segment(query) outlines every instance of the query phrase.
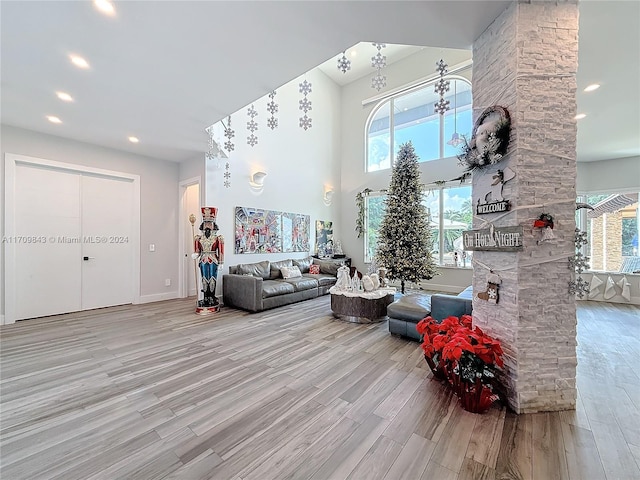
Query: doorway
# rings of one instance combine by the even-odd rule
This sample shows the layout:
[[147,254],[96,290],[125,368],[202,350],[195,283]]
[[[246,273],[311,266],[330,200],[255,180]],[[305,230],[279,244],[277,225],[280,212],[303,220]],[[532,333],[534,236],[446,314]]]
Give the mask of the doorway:
[[135,303],[139,294],[139,182],[138,176],[16,155],[6,154],[6,186],[7,202],[5,214],[7,242],[5,246],[5,278],[6,322],[116,305]]
[[[200,177],[195,177],[190,179],[180,182],[181,201],[180,218],[179,223],[181,232],[180,241],[181,260],[180,265],[180,298],[195,296],[198,294],[198,283],[199,275],[196,264],[191,255],[194,251],[194,236],[199,232],[198,228],[201,222]],[[188,217],[193,214],[196,222],[192,225]]]

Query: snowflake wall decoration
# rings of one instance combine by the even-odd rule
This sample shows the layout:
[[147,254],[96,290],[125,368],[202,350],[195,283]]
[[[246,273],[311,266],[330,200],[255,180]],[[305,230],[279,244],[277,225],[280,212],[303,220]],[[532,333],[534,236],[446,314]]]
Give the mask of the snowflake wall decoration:
[[589,257],[584,255],[580,250],[588,242],[587,237],[587,233],[577,228],[576,227],[574,239],[576,251],[574,256],[568,258],[569,262],[569,268],[574,270],[576,274],[576,278],[569,281],[568,286],[569,294],[576,295],[581,298],[590,292],[590,288],[589,283],[584,280],[581,276],[582,272],[589,268]]
[[569,293],[577,296],[582,299],[586,294],[588,294],[590,290],[589,285],[582,277],[577,277],[576,280],[569,281]]
[[450,80],[444,80],[444,77],[448,71],[448,66],[442,59],[436,63],[436,70],[439,74],[440,78],[434,85],[434,90],[436,94],[440,95],[440,99],[434,105],[434,111],[440,115],[444,115],[446,111],[450,109],[449,104],[450,104],[449,100],[445,100],[444,95],[450,88]]
[[258,129],[258,124],[254,119],[258,114],[253,104],[247,109],[247,114],[250,118],[250,121],[247,122],[247,130],[252,133],[247,137],[247,144],[253,147],[258,143],[258,139],[255,133]]
[[386,86],[386,76],[381,75],[382,68],[386,67],[386,56],[381,53],[381,48],[386,48],[386,44],[382,43],[371,43],[377,49],[377,53],[371,59],[371,66],[377,70],[376,74],[371,80],[371,87],[379,91]]
[[231,127],[231,116],[228,116],[227,120],[227,124],[225,127],[223,122],[224,130],[224,136],[228,139],[224,144],[225,149],[229,152],[234,150],[235,146],[232,140],[234,138],[235,134],[234,130]]
[[231,175],[230,172],[230,165],[228,162],[225,164],[225,168],[224,179],[225,177],[224,184],[225,188],[230,188],[231,185],[230,180]]
[[278,120],[275,116],[279,109],[278,105],[274,99],[277,92],[273,91],[268,95],[270,100],[267,104],[267,110],[271,115],[267,121],[267,126],[273,130],[278,127]]
[[343,51],[342,55],[339,59],[338,57],[337,66],[338,70],[340,70],[343,74],[347,72],[347,71],[351,69],[351,62],[346,56],[344,51]]
[[312,84],[305,79],[303,82],[299,84],[299,92],[304,96],[302,100],[299,101],[299,109],[304,112],[304,116],[300,117],[299,122],[299,126],[305,130],[305,131],[312,127],[311,118],[306,114],[312,110],[312,102],[306,96],[311,93],[312,89]]

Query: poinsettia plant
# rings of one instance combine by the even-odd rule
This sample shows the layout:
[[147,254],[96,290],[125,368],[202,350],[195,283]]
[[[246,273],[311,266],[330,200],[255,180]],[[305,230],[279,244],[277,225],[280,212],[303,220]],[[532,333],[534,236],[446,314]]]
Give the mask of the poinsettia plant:
[[503,352],[499,341],[486,334],[477,326],[473,327],[470,314],[459,317],[451,316],[439,322],[430,317],[426,317],[417,324],[416,329],[423,339],[421,346],[427,362],[436,378],[447,380],[467,410],[480,412],[489,408],[498,397],[494,392],[497,369],[503,367]]

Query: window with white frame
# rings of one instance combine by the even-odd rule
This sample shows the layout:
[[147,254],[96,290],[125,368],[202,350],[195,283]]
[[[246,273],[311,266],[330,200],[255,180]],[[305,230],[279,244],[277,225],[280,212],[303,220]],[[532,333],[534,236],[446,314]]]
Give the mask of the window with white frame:
[[[471,195],[471,185],[447,185],[426,190],[423,202],[427,208],[433,235],[432,251],[436,262],[440,265],[447,266],[471,267],[471,252],[463,252],[462,233],[472,228],[472,219],[473,213]],[[364,255],[365,263],[371,263],[377,249],[378,233],[386,211],[386,194],[382,192],[371,192],[364,198]]]
[[411,141],[421,162],[455,156],[459,151],[459,147],[464,138],[470,138],[472,127],[472,99],[470,82],[462,77],[450,76],[450,91],[444,96],[450,103],[450,108],[444,116],[434,112],[434,104],[441,98],[434,91],[435,80],[418,88],[400,93],[384,100],[375,107],[367,123],[366,171],[370,172],[391,168],[397,151],[401,144]]
[[639,192],[614,192],[603,194],[594,194],[586,193],[578,196],[577,202],[589,204],[593,209],[583,208],[576,210],[576,224],[579,229],[587,232],[588,243],[584,248],[584,254],[590,257],[590,270],[626,273],[640,273],[640,252],[637,239],[640,235],[640,227]]

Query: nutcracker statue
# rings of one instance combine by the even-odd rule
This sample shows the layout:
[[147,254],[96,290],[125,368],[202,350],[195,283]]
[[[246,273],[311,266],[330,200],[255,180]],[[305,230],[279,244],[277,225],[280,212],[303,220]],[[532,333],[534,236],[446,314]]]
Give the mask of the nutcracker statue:
[[218,235],[218,227],[216,223],[217,208],[211,207],[202,207],[202,222],[199,229],[202,233],[194,237],[194,252],[192,256],[197,262],[199,267],[203,297],[198,299],[196,313],[203,315],[218,312],[220,308],[218,299],[215,295],[217,282],[218,268],[222,267],[224,259],[224,240],[222,235]]

